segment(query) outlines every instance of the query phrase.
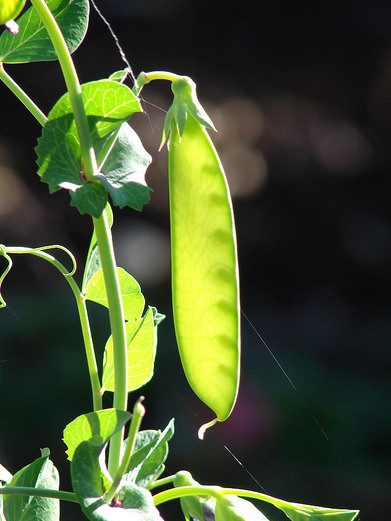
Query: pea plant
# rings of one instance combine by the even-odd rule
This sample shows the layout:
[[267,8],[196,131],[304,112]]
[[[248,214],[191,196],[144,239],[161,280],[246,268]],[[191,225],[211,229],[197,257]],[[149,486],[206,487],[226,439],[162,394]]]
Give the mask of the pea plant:
[[[113,219],[112,206],[140,211],[149,200],[150,190],[145,181],[145,172],[152,159],[129,123],[135,113],[142,111],[141,92],[152,81],[167,81],[171,83],[173,98],[162,129],[161,147],[167,145],[171,236],[173,315],[179,353],[186,379],[194,392],[213,412],[212,420],[199,428],[201,440],[207,429],[229,417],[237,398],[240,370],[240,321],[239,284],[235,229],[231,200],[223,168],[209,134],[215,127],[198,100],[194,82],[188,77],[161,71],[141,72],[129,88],[129,70],[113,71],[112,76],[81,85],[71,56],[82,42],[87,31],[90,5],[88,0],[31,0],[30,6],[23,0],[0,0],[0,23],[5,26],[0,38],[0,78],[43,128],[35,150],[40,180],[48,185],[49,191],[68,190],[71,205],[92,218],[93,232],[82,276],[77,276],[78,263],[70,251],[58,243],[37,247],[0,245],[0,254],[5,262],[0,282],[4,281],[15,255],[30,254],[48,262],[65,278],[74,297],[79,317],[92,394],[91,409],[64,426],[63,438],[70,467],[72,491],[60,490],[58,472],[46,447],[37,459],[13,474],[0,464],[0,521],[55,521],[60,519],[60,502],[77,503],[85,517],[92,521],[162,521],[158,506],[179,499],[185,521],[268,521],[258,505],[266,502],[281,510],[291,521],[351,521],[357,518],[358,511],[314,506],[285,501],[256,491],[201,484],[185,469],[168,476],[164,474],[170,439],[174,434],[174,420],[161,430],[141,430],[144,413],[143,397],[135,393],[153,378],[158,326],[164,317],[155,307],[146,305],[139,285],[132,276],[116,264],[112,235]],[[5,70],[6,64],[59,60],[67,90],[46,116]],[[89,318],[89,302],[97,303],[107,309],[111,334],[107,341],[103,361],[97,360]],[[107,392],[111,407],[103,408],[102,397]],[[59,260],[58,252],[69,257],[69,266]],[[0,295],[0,307],[7,305]],[[130,395],[134,406],[127,405]]]

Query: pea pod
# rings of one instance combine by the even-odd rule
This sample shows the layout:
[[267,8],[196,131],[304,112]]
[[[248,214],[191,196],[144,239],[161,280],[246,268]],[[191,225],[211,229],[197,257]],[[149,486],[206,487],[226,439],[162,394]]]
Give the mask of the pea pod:
[[7,24],[5,23],[9,22],[14,19],[19,15],[23,8],[26,0],[0,0],[0,25]]
[[195,87],[191,79],[183,78],[171,86],[180,104],[170,109],[168,117],[172,117],[169,128],[166,120],[165,130],[169,129],[169,189],[171,236],[173,310],[176,335],[181,360],[187,380],[195,393],[218,417],[202,427],[198,433],[201,439],[206,428],[218,421],[223,421],[228,418],[235,404],[238,389],[240,369],[240,327],[238,270],[235,229],[232,206],[227,182],[222,165],[212,142],[205,128],[206,118],[195,97]]
[[244,499],[236,496],[226,495],[217,500],[215,511],[215,521],[268,521],[268,518],[251,503]]

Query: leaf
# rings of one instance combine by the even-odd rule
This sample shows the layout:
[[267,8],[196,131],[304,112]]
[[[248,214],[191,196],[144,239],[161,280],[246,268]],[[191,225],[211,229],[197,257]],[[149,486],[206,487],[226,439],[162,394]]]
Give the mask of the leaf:
[[73,489],[79,500],[84,513],[90,521],[163,521],[153,503],[152,495],[146,490],[134,485],[127,485],[120,489],[115,506],[107,505],[102,494],[101,478],[100,455],[105,445],[99,437],[94,437],[87,441],[83,441],[76,449],[71,465],[71,473]]
[[[105,187],[101,184],[102,176],[94,182],[86,182],[81,172],[83,170],[79,140],[69,95],[65,93],[55,105],[48,115],[48,120],[44,127],[36,149],[37,156],[38,172],[43,182],[48,184],[51,193],[62,188],[69,190],[71,197],[71,204],[77,207],[80,213],[87,213],[95,217],[99,217],[106,206],[107,200],[107,193]],[[82,85],[82,95],[88,120],[92,144],[97,157],[107,160],[107,156],[114,144],[121,125],[135,113],[142,110],[139,102],[130,89],[124,85],[114,81],[106,80],[99,80]],[[111,193],[117,189],[112,186]]]
[[308,505],[304,505],[293,503],[289,506],[276,504],[276,506],[282,510],[291,521],[352,521],[357,518],[359,511],[355,510],[337,509],[333,509]]
[[[128,392],[138,389],[152,379],[156,352],[157,336],[157,328],[154,322],[154,315],[153,308],[149,307],[143,318],[126,323],[127,352],[128,368]],[[102,385],[102,392],[107,391],[114,391],[114,359],[112,337],[110,337],[106,345],[104,359],[104,363]]]
[[148,430],[140,431],[137,436],[134,451],[131,458],[126,480],[127,483],[131,482],[143,487],[146,487],[159,476],[164,469],[164,464],[169,452],[168,442],[172,437],[174,433],[174,419],[172,419],[163,431],[157,430]]
[[[17,34],[13,35],[7,31],[3,32],[0,38],[0,62],[7,63],[21,63],[28,62],[57,60],[57,56],[48,34],[41,20],[34,7],[30,7],[18,20],[19,30]],[[52,12],[62,32],[70,52],[74,52],[83,40],[87,30],[89,14],[89,0],[47,0],[47,5]]]
[[[4,499],[4,513],[7,521],[30,521],[34,520],[45,521],[55,521],[59,520],[59,500],[35,496],[7,495]],[[8,486],[18,486],[42,488],[54,489],[58,490],[59,484],[59,478],[57,470],[49,459],[49,449],[42,449],[42,456],[16,473]]]
[[82,441],[86,441],[95,436],[100,436],[104,443],[115,433],[121,429],[127,422],[131,416],[129,412],[119,410],[111,408],[92,412],[79,416],[65,427],[63,435],[63,440],[69,449],[66,451],[69,460],[72,460],[75,451],[77,447]]
[[128,206],[134,209],[141,211],[144,205],[150,201],[150,188],[146,185],[145,178],[145,172],[151,161],[151,157],[145,150],[140,139],[134,130],[125,122],[121,127],[116,140],[110,153],[103,165],[101,169],[103,173],[96,176],[101,182],[111,197],[114,205],[121,208]]
[[[143,295],[142,295],[140,286],[134,278],[122,268],[117,268],[118,275],[121,293],[123,301],[125,319],[129,321],[133,321],[140,318],[145,306],[145,300]],[[90,279],[87,285],[85,295],[86,299],[97,303],[106,307],[108,307],[107,295],[104,281],[103,270],[99,269]]]

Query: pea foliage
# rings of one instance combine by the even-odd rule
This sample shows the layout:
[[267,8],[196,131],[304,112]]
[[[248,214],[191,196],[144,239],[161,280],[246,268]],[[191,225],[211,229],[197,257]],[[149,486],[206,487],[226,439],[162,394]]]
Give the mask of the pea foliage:
[[[131,125],[132,116],[142,110],[141,93],[151,81],[170,81],[174,97],[162,130],[162,146],[168,146],[168,160],[172,263],[173,313],[179,353],[185,376],[194,392],[211,410],[211,421],[200,427],[199,436],[203,437],[206,429],[228,418],[235,406],[240,376],[240,322],[239,277],[233,209],[225,173],[210,136],[215,127],[198,99],[194,82],[188,77],[161,71],[141,72],[132,86],[127,86],[128,71],[114,71],[111,76],[81,85],[71,55],[82,42],[87,31],[90,5],[88,0],[31,0],[31,5],[23,0],[0,0],[0,23],[5,26],[0,38],[0,78],[42,127],[36,148],[37,175],[52,193],[62,190],[69,192],[70,204],[81,214],[91,216],[93,231],[80,285],[75,276],[78,264],[70,251],[58,244],[33,248],[0,245],[0,253],[7,265],[0,278],[1,285],[10,269],[14,255],[34,255],[54,266],[65,279],[75,299],[87,363],[92,399],[91,409],[64,426],[63,438],[70,467],[72,490],[60,490],[58,472],[46,447],[35,460],[13,474],[0,464],[0,521],[56,521],[60,519],[60,501],[77,503],[87,519],[94,521],[162,521],[158,506],[179,499],[185,521],[268,521],[262,511],[262,502],[272,504],[293,521],[353,521],[359,513],[355,510],[342,510],[292,503],[254,491],[201,484],[187,471],[182,470],[167,476],[165,470],[170,441],[174,434],[174,419],[162,430],[143,430],[141,426],[145,411],[140,391],[153,377],[159,325],[165,316],[146,302],[139,284],[132,275],[116,264],[112,234],[114,222],[112,207],[142,211],[151,194],[144,175],[152,159]],[[49,60],[59,60],[67,89],[46,116],[6,71],[7,64],[21,64]],[[107,340],[103,361],[97,359],[89,317],[89,302],[95,302],[107,310],[112,334]],[[67,268],[57,257],[59,250],[69,255],[71,268]],[[111,407],[103,407],[102,396],[107,393]],[[133,401],[132,415],[128,410],[129,395]],[[7,305],[0,293],[0,307]]]

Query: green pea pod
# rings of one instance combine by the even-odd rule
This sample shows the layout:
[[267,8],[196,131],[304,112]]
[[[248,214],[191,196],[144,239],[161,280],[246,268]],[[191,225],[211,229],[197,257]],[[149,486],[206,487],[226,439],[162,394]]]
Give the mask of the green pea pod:
[[23,8],[26,0],[0,0],[0,25],[7,24],[5,23],[9,22],[14,19],[19,15]]
[[[180,499],[181,508],[186,521],[190,521],[191,519],[195,519],[198,521],[215,521],[215,515],[214,515],[216,500],[208,496],[186,496]],[[176,473],[173,483],[175,487],[190,486],[201,486],[192,476],[188,471],[181,471]]]
[[230,495],[225,495],[216,501],[215,516],[215,521],[268,521],[268,518],[255,507],[251,502],[239,497]]
[[240,369],[240,327],[238,271],[235,228],[230,194],[222,165],[203,122],[196,118],[193,110],[187,113],[180,129],[176,121],[171,121],[169,143],[169,189],[171,232],[173,308],[176,335],[182,364],[189,384],[200,399],[215,412],[217,418],[200,428],[198,437],[202,438],[206,428],[218,421],[224,421],[230,415],[237,397]]

